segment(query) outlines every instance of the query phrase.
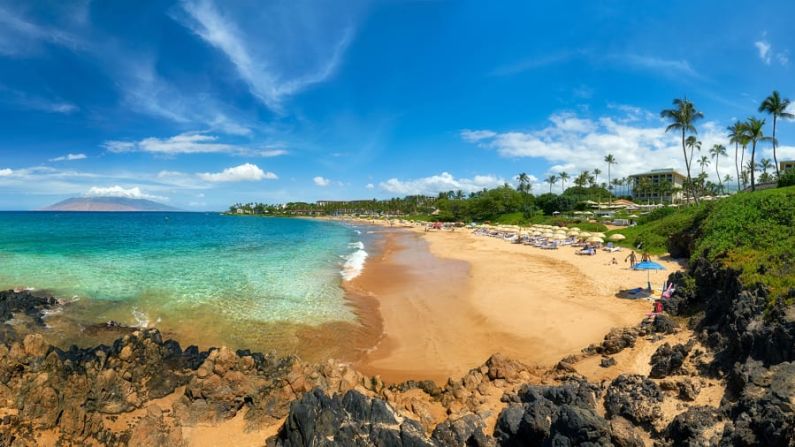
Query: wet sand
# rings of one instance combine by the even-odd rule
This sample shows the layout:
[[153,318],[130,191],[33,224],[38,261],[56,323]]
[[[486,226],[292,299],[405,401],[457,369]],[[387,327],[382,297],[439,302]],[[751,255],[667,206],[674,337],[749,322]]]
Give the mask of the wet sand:
[[[424,233],[420,230],[390,229],[384,232],[385,248],[380,257],[369,260],[363,274],[349,283],[348,289],[360,295],[370,295],[378,301],[384,331],[377,345],[356,363],[357,368],[368,374],[379,374],[387,381],[428,379],[441,382],[452,376],[460,376],[470,369],[483,363],[492,353],[499,352],[532,365],[549,367],[565,356],[601,339],[612,327],[636,325],[652,307],[648,301],[615,298],[617,290],[645,285],[646,273],[631,271],[623,260],[626,253],[609,254],[604,252],[592,257],[576,256],[573,248],[565,247],[555,251],[545,251],[492,238],[473,235],[468,231]],[[669,271],[652,273],[652,282],[659,286],[677,264],[663,260]],[[618,266],[609,264],[613,255],[619,262]]]

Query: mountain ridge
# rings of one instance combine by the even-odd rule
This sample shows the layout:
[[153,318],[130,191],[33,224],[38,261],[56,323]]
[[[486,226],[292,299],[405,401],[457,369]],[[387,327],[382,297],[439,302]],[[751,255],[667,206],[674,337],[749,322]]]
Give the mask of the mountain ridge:
[[74,197],[55,203],[40,210],[43,211],[65,211],[88,212],[146,212],[169,211],[180,211],[179,209],[150,200],[108,196],[100,196],[98,197]]

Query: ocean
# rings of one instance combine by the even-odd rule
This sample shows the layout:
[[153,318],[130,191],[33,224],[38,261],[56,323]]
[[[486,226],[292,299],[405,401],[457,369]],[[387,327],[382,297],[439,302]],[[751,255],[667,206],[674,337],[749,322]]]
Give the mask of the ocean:
[[[279,327],[355,321],[355,315],[346,304],[342,283],[360,274],[366,258],[367,231],[339,223],[302,219],[225,216],[214,213],[75,213],[53,212],[0,212],[0,289],[31,288],[52,294],[66,304],[45,319],[55,328],[65,325],[66,320],[81,328],[111,320],[130,326],[154,327],[193,339],[243,346],[278,344],[278,337],[290,336]],[[73,330],[62,336],[69,341],[80,341],[81,337]]]

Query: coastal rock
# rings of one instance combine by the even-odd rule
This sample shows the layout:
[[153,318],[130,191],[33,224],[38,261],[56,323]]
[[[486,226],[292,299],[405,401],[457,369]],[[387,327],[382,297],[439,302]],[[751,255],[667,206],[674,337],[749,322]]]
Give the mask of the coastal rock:
[[43,310],[56,306],[59,302],[51,296],[40,296],[32,294],[30,291],[21,291],[7,290],[5,291],[0,291],[0,323],[5,322],[13,318],[13,313],[18,313],[26,315],[34,320],[39,326],[43,326]]
[[150,409],[144,417],[140,419],[130,431],[128,445],[130,447],[180,447],[186,445],[182,438],[181,427],[169,425],[165,420],[160,409],[155,407]]
[[652,356],[650,362],[652,368],[649,376],[653,378],[663,378],[673,374],[679,374],[685,360],[691,349],[690,345],[677,344],[672,347],[669,343],[663,343]]
[[616,365],[617,361],[612,357],[603,357],[600,361],[600,367],[604,368],[608,368],[612,366]]
[[508,398],[510,405],[499,414],[495,429],[495,437],[501,446],[547,445],[610,445],[611,434],[609,424],[595,412],[595,404],[599,389],[583,380],[574,379],[558,386],[534,386],[526,385],[514,396]]
[[721,442],[727,445],[750,445],[791,446],[794,438],[795,428],[795,363],[787,362],[766,368],[758,361],[749,361],[745,364],[737,366],[732,381],[739,396],[738,400],[727,408],[734,422],[733,426],[727,426]]
[[651,328],[653,332],[657,333],[661,333],[670,334],[675,333],[678,327],[677,323],[672,319],[668,316],[664,314],[658,314],[654,319]]
[[717,412],[713,407],[690,407],[684,412],[676,416],[670,424],[665,429],[665,437],[675,446],[697,446],[718,445],[717,433],[706,434],[709,428],[713,427],[718,421],[718,416]]
[[637,328],[617,328],[611,330],[605,337],[601,345],[601,350],[597,350],[598,353],[610,355],[618,353],[627,348],[634,347],[638,334]]
[[433,446],[432,442],[424,436],[421,426],[417,421],[399,418],[391,407],[380,399],[371,399],[356,391],[351,390],[343,395],[327,396],[321,389],[315,389],[292,403],[286,421],[275,438],[268,441],[270,445],[281,447],[295,447],[311,445],[320,447],[341,445],[354,446],[381,446],[387,447],[413,446]]
[[653,381],[642,376],[622,374],[612,381],[607,390],[604,404],[608,417],[621,416],[639,425],[650,426],[661,417],[662,413],[660,405],[664,399],[663,394],[658,385]]
[[610,420],[611,440],[616,447],[645,447],[645,443],[638,433],[636,428],[626,419],[620,416],[616,416]]
[[463,417],[453,420],[448,420],[436,426],[432,434],[431,439],[435,445],[440,446],[496,447],[496,441],[492,438],[484,433],[484,424],[482,419],[472,413]]
[[679,399],[686,401],[694,401],[697,397],[701,390],[700,385],[696,382],[687,378],[686,378],[676,383]]

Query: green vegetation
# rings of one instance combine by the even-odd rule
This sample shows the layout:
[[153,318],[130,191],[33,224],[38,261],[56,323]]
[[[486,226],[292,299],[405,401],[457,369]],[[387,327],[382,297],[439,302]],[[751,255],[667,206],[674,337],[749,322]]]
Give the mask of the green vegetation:
[[790,299],[795,299],[795,187],[790,187],[763,191],[755,194],[741,194],[726,200],[716,203],[713,210],[705,216],[698,229],[700,236],[695,239],[691,259],[702,256],[713,261],[719,261],[728,267],[741,272],[741,279],[745,284],[761,283],[768,287],[774,297],[790,295]]
[[746,284],[761,283],[769,289],[773,298],[786,297],[790,300],[795,299],[795,186],[740,194],[722,200],[669,211],[656,211],[646,216],[638,226],[609,232],[609,234],[620,233],[627,237],[618,244],[632,248],[640,248],[654,254],[662,254],[669,252],[676,257],[689,257],[691,262],[703,258],[740,272],[740,279]]

